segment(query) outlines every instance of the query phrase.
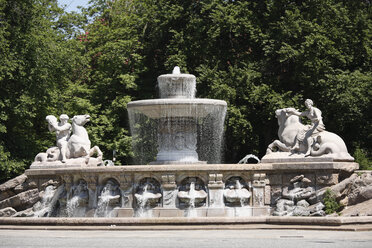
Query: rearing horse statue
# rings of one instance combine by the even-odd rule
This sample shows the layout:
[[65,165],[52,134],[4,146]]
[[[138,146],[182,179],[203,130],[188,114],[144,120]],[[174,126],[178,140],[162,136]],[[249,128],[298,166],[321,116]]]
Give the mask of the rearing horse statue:
[[97,153],[98,158],[102,158],[102,153],[98,146],[91,147],[91,143],[87,132],[84,126],[90,119],[90,115],[77,115],[72,118],[72,135],[68,141],[68,147],[67,156],[68,158],[89,157],[96,153]]

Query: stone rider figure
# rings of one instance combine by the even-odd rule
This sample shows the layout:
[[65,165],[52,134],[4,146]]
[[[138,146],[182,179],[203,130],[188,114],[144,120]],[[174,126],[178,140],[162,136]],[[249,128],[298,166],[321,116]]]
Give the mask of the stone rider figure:
[[46,119],[47,119],[49,123],[49,127],[48,125],[50,131],[56,131],[57,145],[60,150],[61,158],[62,162],[65,163],[66,161],[67,147],[68,141],[70,137],[71,128],[71,124],[69,123],[68,122],[69,118],[66,114],[62,114],[61,116],[60,114],[60,121],[58,124],[55,118],[56,117],[52,118],[48,115]]
[[322,117],[322,112],[317,108],[313,106],[313,101],[310,99],[306,99],[305,102],[306,110],[302,112],[296,111],[295,110],[290,112],[291,113],[298,116],[306,116],[311,122],[311,126],[308,125],[306,129],[296,137],[295,146],[290,150],[294,151],[298,151],[299,150],[300,142],[303,142],[306,137],[307,147],[307,149],[305,155],[305,156],[309,156],[310,154],[311,148],[314,142],[314,138],[312,137],[315,133],[316,134],[325,130],[325,125],[323,124]]

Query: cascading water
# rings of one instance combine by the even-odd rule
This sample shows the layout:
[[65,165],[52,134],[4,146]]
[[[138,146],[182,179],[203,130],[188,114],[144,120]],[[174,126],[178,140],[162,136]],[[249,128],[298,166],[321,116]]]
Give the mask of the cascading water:
[[191,182],[190,185],[189,198],[190,198],[188,211],[187,216],[190,217],[197,217],[197,214],[195,210],[195,200],[196,196],[195,191],[195,182]]
[[57,188],[53,185],[48,185],[45,189],[40,201],[33,206],[34,216],[35,217],[50,217],[55,215],[56,207],[57,202],[60,197],[61,194],[64,190],[64,185],[62,185]]
[[221,163],[221,152],[223,133],[223,125],[226,113],[227,105],[225,101],[209,99],[203,99],[195,98],[196,86],[196,79],[194,75],[186,74],[181,74],[179,68],[175,67],[172,74],[162,75],[158,77],[158,83],[161,99],[143,100],[135,101],[128,103],[128,110],[134,150],[137,164],[146,164],[150,162],[154,164],[178,164],[201,163]]
[[67,211],[67,216],[70,217],[84,217],[86,212],[86,206],[88,205],[89,193],[87,187],[86,182],[82,180],[80,180],[79,184],[74,186],[73,187],[71,191],[72,195],[71,199],[68,200],[66,205]]
[[141,184],[138,193],[134,194],[137,202],[137,211],[136,216],[139,217],[152,217],[152,208],[156,207],[162,195],[162,194],[158,192],[160,191],[159,187],[154,184],[156,183],[151,183],[149,179]]
[[99,197],[97,208],[94,215],[96,217],[113,217],[113,210],[120,205],[120,191],[118,188],[117,184],[112,181],[109,180],[103,188]]
[[240,204],[242,208],[245,204],[246,199],[243,196],[241,190],[242,190],[242,186],[240,182],[241,181],[237,179],[236,182],[236,187],[237,191],[236,189],[237,196],[240,200]]
[[[67,205],[67,213],[68,217],[83,217],[76,213],[79,206],[79,196],[75,196],[68,200]],[[84,214],[85,216],[85,211]]]
[[138,217],[150,217],[148,216],[146,216],[146,212],[149,215],[151,214],[147,211],[146,210],[146,206],[149,195],[149,191],[148,193],[147,189],[149,185],[150,184],[146,184],[143,188],[143,194],[141,195],[137,194],[136,197],[136,198],[138,202],[139,207],[138,212]]
[[[225,204],[230,207],[234,208],[235,214],[237,216],[250,216],[252,215],[251,211],[251,207],[249,205],[249,200],[252,194],[251,193],[247,188],[246,184],[242,182],[240,177],[233,177],[228,180],[224,193]],[[250,188],[249,185],[248,188]]]
[[203,189],[201,180],[197,178],[187,178],[183,181],[183,185],[178,193],[178,197],[180,202],[186,207],[186,210],[185,215],[188,217],[197,217],[197,210],[196,212],[197,207],[199,207],[203,205],[207,197],[207,192]]

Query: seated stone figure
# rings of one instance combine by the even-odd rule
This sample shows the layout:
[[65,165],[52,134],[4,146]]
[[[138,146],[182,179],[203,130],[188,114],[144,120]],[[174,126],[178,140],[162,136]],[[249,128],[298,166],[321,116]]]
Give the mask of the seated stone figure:
[[61,116],[60,114],[60,122],[58,123],[56,118],[54,116],[50,115],[46,117],[46,121],[47,119],[49,126],[48,124],[49,131],[53,132],[54,131],[56,132],[57,144],[58,149],[59,147],[61,160],[64,164],[66,162],[66,158],[68,141],[70,137],[71,128],[71,124],[69,123],[68,122],[69,118],[66,114],[62,114]]
[[313,106],[313,102],[310,98],[305,100],[305,105],[307,109],[306,111],[300,112],[296,110],[291,110],[290,113],[291,113],[298,116],[304,116],[308,118],[311,122],[311,125],[307,125],[305,129],[296,136],[296,142],[293,148],[292,147],[292,151],[298,151],[300,147],[300,143],[305,141],[303,140],[306,139],[306,143],[307,149],[305,153],[305,157],[310,155],[310,151],[313,144],[314,138],[313,138],[316,134],[325,130],[325,127],[322,120],[322,112],[317,108]]
[[[307,157],[330,157],[337,160],[351,161],[355,160],[350,155],[344,142],[341,137],[331,132],[326,131],[322,119],[322,112],[317,108],[313,107],[313,103],[309,98],[304,102],[308,110],[301,112],[293,108],[289,108],[279,109],[274,112],[278,121],[279,128],[278,132],[279,140],[276,140],[269,145],[267,149],[266,155],[262,158],[262,162],[268,161],[268,159],[285,159]],[[303,125],[298,117],[304,116],[311,120],[312,125]]]

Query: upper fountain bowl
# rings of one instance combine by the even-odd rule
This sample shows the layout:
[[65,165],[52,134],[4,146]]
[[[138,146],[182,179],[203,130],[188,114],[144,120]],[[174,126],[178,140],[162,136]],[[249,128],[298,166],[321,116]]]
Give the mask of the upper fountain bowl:
[[176,66],[173,70],[173,74],[165,74],[158,77],[158,83],[160,98],[194,98],[196,91],[196,76],[189,74],[181,74],[179,67]]

